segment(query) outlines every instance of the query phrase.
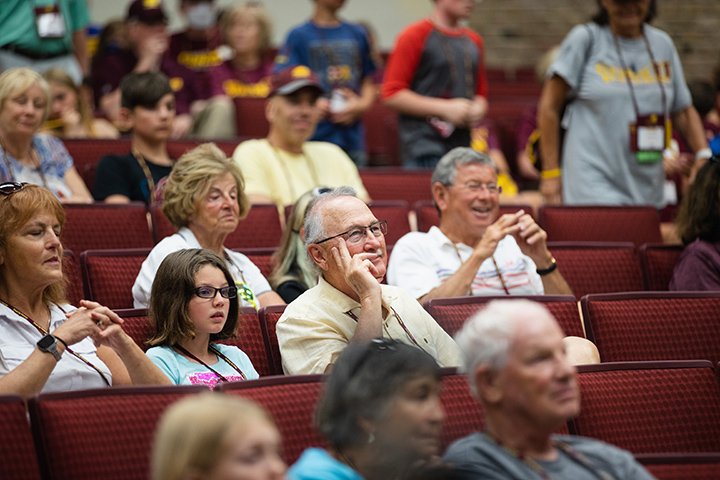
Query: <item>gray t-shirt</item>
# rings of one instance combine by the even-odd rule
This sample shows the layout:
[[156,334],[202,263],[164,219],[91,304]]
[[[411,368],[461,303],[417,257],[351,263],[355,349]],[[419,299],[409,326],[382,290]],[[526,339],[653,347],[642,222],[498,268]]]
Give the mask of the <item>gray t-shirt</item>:
[[[575,99],[566,109],[562,123],[566,131],[563,147],[563,196],[565,204],[651,205],[662,208],[664,175],[662,161],[651,163],[639,163],[630,148],[629,124],[636,119],[630,89],[624,75],[611,30],[606,26],[590,23],[574,27],[564,40],[558,57],[549,69],[548,76],[558,75],[568,84]],[[662,97],[646,42],[642,37],[631,39],[618,37],[618,43],[625,65],[629,69],[640,116],[663,112]],[[681,111],[691,105],[691,100],[677,52],[669,36],[659,29],[645,24],[644,32],[661,76],[669,114]]]
[[[552,440],[564,443],[573,451],[583,456],[593,468],[595,472],[560,449],[558,459],[553,461],[539,461],[538,463],[550,478],[557,480],[598,480],[597,472],[602,471],[616,479],[650,480],[654,478],[626,451],[600,441],[580,436],[556,435]],[[454,468],[460,478],[475,479],[509,479],[526,480],[539,479],[543,478],[525,463],[481,433],[474,433],[455,442],[446,451],[443,460]]]

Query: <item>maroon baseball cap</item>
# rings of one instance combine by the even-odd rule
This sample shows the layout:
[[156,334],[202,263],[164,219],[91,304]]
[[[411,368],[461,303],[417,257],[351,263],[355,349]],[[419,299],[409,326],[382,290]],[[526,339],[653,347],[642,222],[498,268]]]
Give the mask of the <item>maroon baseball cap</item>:
[[167,23],[168,19],[163,9],[161,0],[134,0],[130,5],[127,13],[126,20],[131,21],[136,21],[147,24]]
[[280,95],[284,96],[292,94],[305,87],[312,87],[321,94],[325,92],[316,76],[309,67],[302,65],[292,67],[289,67],[273,75],[271,79],[271,90],[269,96]]

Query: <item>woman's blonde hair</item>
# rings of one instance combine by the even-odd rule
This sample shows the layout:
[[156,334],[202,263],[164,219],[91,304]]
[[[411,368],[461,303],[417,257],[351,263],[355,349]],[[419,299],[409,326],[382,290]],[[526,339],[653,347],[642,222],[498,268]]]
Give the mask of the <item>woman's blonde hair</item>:
[[[51,191],[39,186],[28,184],[20,190],[9,195],[0,195],[0,244],[0,249],[6,257],[14,253],[10,251],[6,251],[8,238],[20,229],[38,213],[47,212],[54,215],[62,230],[65,220],[65,212],[62,205]],[[67,276],[64,281],[55,283],[47,287],[43,292],[43,299],[45,303],[66,303],[65,291],[67,280]],[[4,267],[0,264],[0,283],[5,283]],[[61,261],[63,250],[61,245],[59,253]]]
[[9,68],[0,75],[0,112],[5,107],[5,103],[8,99],[18,95],[30,88],[33,84],[37,84],[41,89],[45,97],[45,105],[44,114],[42,120],[46,119],[49,111],[50,95],[48,83],[40,74],[26,67]]
[[213,143],[204,143],[181,156],[174,166],[165,185],[163,193],[163,212],[172,224],[177,228],[186,227],[197,210],[200,201],[207,195],[215,178],[229,172],[235,180],[237,189],[237,195],[240,217],[244,218],[249,210],[249,202],[244,192],[244,180],[238,165]]
[[306,193],[298,198],[287,221],[279,249],[273,254],[273,263],[275,267],[268,278],[273,290],[286,281],[295,280],[304,284],[307,288],[311,288],[317,284],[318,278],[318,270],[307,254],[306,248],[300,233],[304,223],[306,210],[310,201],[317,196],[330,190],[322,186]]
[[271,20],[265,9],[260,4],[252,3],[246,3],[248,4],[236,6],[222,14],[220,25],[223,38],[227,44],[228,31],[233,25],[244,17],[249,17],[257,22],[260,31],[259,35],[260,39],[259,44],[259,56],[262,57],[269,55],[271,49],[272,27]]
[[70,75],[67,74],[63,69],[57,68],[51,68],[42,75],[48,83],[56,83],[73,91],[77,99],[75,107],[80,115],[81,123],[91,137],[95,137],[94,118],[92,108],[86,101],[79,88],[75,83]]
[[160,420],[155,436],[152,454],[151,479],[156,480],[182,480],[188,478],[190,474],[201,475],[209,473],[218,462],[228,447],[228,434],[235,429],[242,428],[246,431],[259,421],[264,422],[274,427],[274,422],[266,411],[252,401],[227,394],[207,392],[183,398],[169,407]]

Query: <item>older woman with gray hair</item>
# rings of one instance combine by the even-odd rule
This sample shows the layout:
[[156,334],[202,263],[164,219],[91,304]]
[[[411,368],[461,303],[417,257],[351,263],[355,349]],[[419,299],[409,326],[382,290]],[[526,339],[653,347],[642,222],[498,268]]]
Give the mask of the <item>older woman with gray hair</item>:
[[0,163],[0,181],[15,182],[25,182],[40,185],[51,191],[57,198],[66,203],[92,203],[92,196],[74,166],[72,159],[61,141],[50,135],[38,134],[48,113],[50,96],[48,83],[40,74],[28,68],[11,68],[0,74],[0,155],[3,159]]
[[135,308],[144,308],[148,306],[152,283],[160,263],[169,254],[178,250],[190,248],[207,248],[224,259],[238,289],[238,299],[242,305],[258,308],[275,304],[285,304],[273,290],[258,268],[245,255],[225,248],[224,243],[228,235],[236,229],[240,220],[245,217],[250,207],[244,192],[244,181],[238,166],[227,158],[216,145],[208,143],[199,146],[185,154],[178,160],[165,185],[163,211],[172,224],[179,229],[177,233],[167,237],[157,244],[143,263],[132,290]]
[[440,400],[440,369],[432,357],[416,347],[392,339],[375,339],[368,342],[351,344],[340,355],[328,380],[316,411],[316,423],[319,430],[329,442],[330,450],[315,448],[307,449],[289,472],[289,480],[323,480],[331,478],[378,480],[413,478],[415,470],[436,461],[440,451],[440,435],[444,414]]

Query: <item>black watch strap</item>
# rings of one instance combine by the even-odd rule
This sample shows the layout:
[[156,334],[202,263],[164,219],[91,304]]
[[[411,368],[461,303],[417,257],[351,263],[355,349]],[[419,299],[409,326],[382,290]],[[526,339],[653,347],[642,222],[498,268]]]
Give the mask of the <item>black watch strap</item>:
[[39,350],[46,353],[50,353],[54,357],[56,361],[60,360],[62,355],[58,348],[58,343],[56,337],[50,334],[46,334],[36,344]]

